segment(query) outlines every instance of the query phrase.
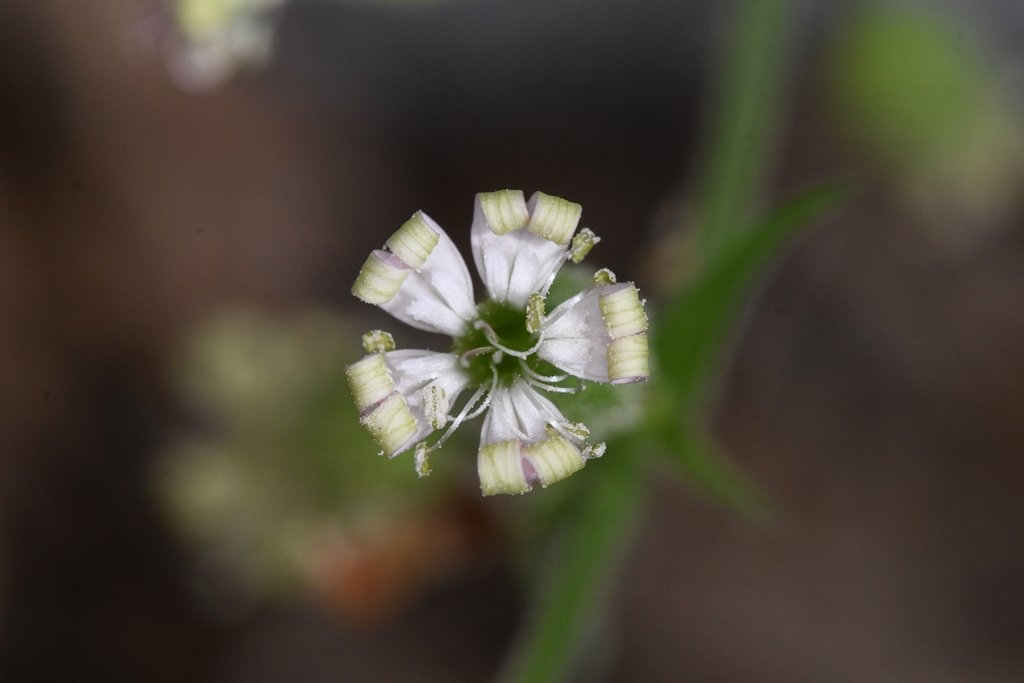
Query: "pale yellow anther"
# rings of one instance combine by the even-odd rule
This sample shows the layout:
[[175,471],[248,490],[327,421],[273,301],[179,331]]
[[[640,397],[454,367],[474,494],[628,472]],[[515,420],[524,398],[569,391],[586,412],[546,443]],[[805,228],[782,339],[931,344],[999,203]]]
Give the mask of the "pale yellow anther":
[[424,414],[428,422],[434,430],[440,429],[446,425],[448,421],[448,414],[450,406],[446,393],[442,387],[434,383],[427,385],[423,390],[423,404]]
[[362,267],[352,288],[352,294],[367,303],[379,305],[387,303],[395,296],[411,270],[388,261],[389,255],[383,252],[372,252]]
[[522,190],[501,190],[496,192],[478,193],[477,198],[479,208],[482,212],[492,232],[499,236],[523,227],[529,221],[530,216]]
[[582,228],[572,239],[572,241],[568,256],[569,260],[578,265],[587,255],[595,245],[602,240],[589,228]]
[[420,442],[415,446],[414,460],[414,464],[417,475],[421,478],[428,476],[432,470],[429,459],[429,450],[426,442]]
[[585,465],[585,461],[580,452],[571,442],[561,436],[553,436],[538,443],[523,449],[523,454],[532,464],[543,486],[547,486],[569,476],[580,469]]
[[373,330],[366,333],[362,336],[362,344],[366,353],[379,353],[391,351],[395,349],[395,344],[393,336],[388,332],[381,330]]
[[615,274],[608,268],[602,268],[595,272],[592,280],[595,285],[606,285],[615,284],[617,281]]
[[582,213],[581,205],[537,191],[531,199],[532,212],[527,226],[527,230],[554,243],[561,245],[568,245],[577,226]]
[[385,363],[384,356],[378,353],[370,355],[346,367],[346,375],[358,410],[362,412],[385,399],[394,389],[394,383]]
[[590,434],[590,430],[587,425],[581,422],[564,422],[559,425],[562,431],[579,440],[584,440],[588,438]]
[[421,268],[437,244],[440,238],[439,234],[430,227],[422,212],[417,212],[407,221],[387,240],[386,245],[393,253],[412,269],[417,270]]
[[649,323],[642,303],[639,299],[638,290],[631,285],[610,294],[600,295],[598,304],[609,336],[612,340],[645,332]]
[[649,355],[648,341],[646,333],[642,333],[613,340],[607,349],[607,356],[609,380],[613,384],[620,384],[643,381],[649,377],[649,367],[648,363]]
[[522,466],[519,442],[511,439],[482,446],[478,455],[478,473],[483,495],[510,494],[521,494],[530,490]]
[[365,426],[380,448],[389,456],[394,455],[414,437],[418,430],[417,422],[404,397],[399,392],[393,392],[375,408],[360,418],[360,422]]
[[583,457],[588,460],[602,457],[606,451],[606,442],[602,442],[595,445],[593,444],[586,444],[582,452]]
[[526,313],[526,330],[532,334],[537,333],[541,327],[542,321],[546,313],[544,297],[538,293],[532,293],[528,299]]

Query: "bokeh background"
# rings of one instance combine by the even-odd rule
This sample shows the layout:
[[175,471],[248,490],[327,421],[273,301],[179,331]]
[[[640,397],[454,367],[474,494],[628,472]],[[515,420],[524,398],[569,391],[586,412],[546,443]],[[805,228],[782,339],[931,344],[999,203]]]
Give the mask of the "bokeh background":
[[[359,356],[359,334],[388,320],[348,295],[361,261],[416,209],[426,210],[466,248],[474,192],[507,187],[542,190],[582,203],[585,223],[605,238],[588,259],[635,280],[653,300],[693,266],[672,258],[692,234],[725,63],[736,35],[737,3],[519,0],[253,2],[242,23],[219,22],[214,0],[183,13],[157,0],[4,1],[0,8],[0,675],[3,681],[481,681],[497,672],[524,614],[528,575],[547,499],[480,500],[474,480],[473,437],[439,455],[436,474],[417,482],[408,458],[386,463],[361,434],[343,382],[344,364]],[[765,208],[799,188],[842,176],[857,188],[787,252],[753,298],[705,420],[726,453],[761,487],[773,512],[758,523],[745,520],[675,478],[660,476],[587,649],[579,681],[1024,680],[1024,15],[1020,2],[804,2],[788,6],[782,82],[772,98]],[[406,332],[402,344],[430,343]]]

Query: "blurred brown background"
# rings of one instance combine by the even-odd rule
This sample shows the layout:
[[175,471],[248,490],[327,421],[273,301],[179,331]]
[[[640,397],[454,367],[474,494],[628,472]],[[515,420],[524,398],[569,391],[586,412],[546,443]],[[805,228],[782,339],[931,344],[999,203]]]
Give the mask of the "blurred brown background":
[[[227,307],[243,305],[286,315],[313,306],[365,316],[347,292],[363,257],[417,208],[429,212],[465,247],[473,193],[505,186],[544,190],[583,203],[587,223],[606,239],[590,259],[645,281],[645,260],[684,220],[701,159],[730,10],[683,2],[292,3],[279,12],[271,61],[199,91],[183,87],[166,68],[176,41],[159,4],[143,2],[16,2],[0,5],[0,548],[0,679],[8,681],[477,681],[493,676],[521,614],[523,595],[502,544],[469,535],[470,558],[406,597],[387,618],[364,623],[310,599],[272,601],[230,618],[208,610],[196,596],[192,549],[174,534],[151,493],[152,462],[186,418],[168,375],[175,353],[199,325]],[[677,483],[661,483],[584,679],[617,681],[1024,680],[1024,277],[1021,11],[1011,3],[987,2],[970,10],[920,4],[910,17],[872,25],[852,3],[816,3],[798,10],[769,199],[840,173],[857,178],[859,192],[796,246],[757,297],[708,420],[728,452],[763,486],[777,511],[766,523],[751,526]],[[914,81],[876,84],[872,67],[886,74],[887,41],[944,53],[929,28],[951,39],[953,64],[968,63],[963,81],[920,84],[926,95],[988,78],[952,123],[937,122],[935,137],[917,134]],[[940,118],[950,108],[940,99],[924,106]],[[468,517],[490,515],[472,500]]]

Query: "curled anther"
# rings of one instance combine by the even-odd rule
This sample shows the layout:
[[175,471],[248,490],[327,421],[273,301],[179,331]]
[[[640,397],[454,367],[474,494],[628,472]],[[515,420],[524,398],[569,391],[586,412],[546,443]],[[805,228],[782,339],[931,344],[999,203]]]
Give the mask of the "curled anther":
[[528,299],[526,311],[526,328],[529,333],[534,334],[540,331],[545,313],[545,301],[543,296],[539,293],[532,293]]
[[383,330],[370,330],[362,336],[362,343],[363,347],[367,353],[379,353],[391,351],[395,349],[395,344],[393,336],[389,333]]
[[572,263],[579,264],[583,260],[595,245],[601,241],[601,238],[596,235],[592,230],[584,227],[573,237],[567,257]]
[[594,284],[599,286],[615,284],[617,283],[617,278],[613,271],[607,268],[602,268],[595,272],[592,279]]
[[421,441],[416,445],[414,455],[414,464],[417,475],[421,478],[428,476],[432,470],[429,459],[430,450],[425,442]]

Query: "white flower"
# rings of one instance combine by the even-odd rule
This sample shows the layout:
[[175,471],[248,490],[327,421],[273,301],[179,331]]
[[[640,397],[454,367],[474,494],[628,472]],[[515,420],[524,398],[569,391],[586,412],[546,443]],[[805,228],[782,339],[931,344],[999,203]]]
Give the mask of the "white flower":
[[[390,334],[371,332],[363,340],[369,355],[348,367],[347,374],[363,423],[389,458],[415,447],[415,464],[421,476],[429,473],[429,454],[438,449],[463,422],[485,413],[477,466],[483,494],[524,493],[537,484],[545,486],[567,477],[604,452],[605,444],[589,444],[589,428],[569,421],[541,392],[576,393],[580,380],[618,384],[642,381],[648,378],[647,319],[635,285],[616,282],[609,270],[599,270],[590,286],[546,314],[545,301],[549,287],[565,260],[579,262],[599,239],[586,228],[576,232],[581,206],[537,191],[527,203],[521,191],[505,190],[476,195],[471,240],[474,260],[489,297],[477,305],[470,274],[454,243],[434,221],[419,211],[367,259],[353,287],[354,296],[377,305],[410,326],[452,337],[451,351],[395,350]],[[442,435],[428,446],[427,438],[442,429]],[[473,391],[465,402],[458,401],[466,390]]]
[[240,70],[262,66],[271,56],[277,14],[288,0],[170,0],[169,10],[172,28],[162,30],[168,68],[172,77],[183,87],[196,90],[204,90],[221,84]]

